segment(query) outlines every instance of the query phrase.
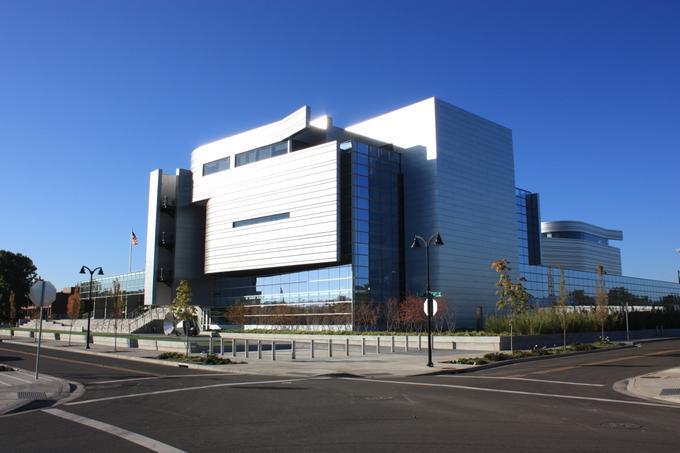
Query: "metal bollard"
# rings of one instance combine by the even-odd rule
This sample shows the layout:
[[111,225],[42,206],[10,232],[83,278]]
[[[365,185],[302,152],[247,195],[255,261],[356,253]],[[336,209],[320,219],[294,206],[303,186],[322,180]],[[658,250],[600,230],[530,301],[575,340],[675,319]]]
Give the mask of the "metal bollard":
[[236,357],[236,339],[232,339],[232,357]]
[[244,348],[245,358],[249,358],[249,340],[247,339],[245,339]]
[[296,341],[294,340],[292,341],[291,342],[291,356],[292,360],[295,360],[296,358]]
[[313,338],[311,341],[310,348],[311,354],[311,358],[314,359],[315,357],[315,341]]
[[213,342],[212,333],[210,337],[209,337],[208,354],[212,354],[213,352]]
[[452,341],[452,351],[455,351],[456,349],[456,345],[455,341]]
[[224,357],[224,338],[220,338],[220,356]]
[[272,340],[271,343],[271,349],[272,347],[271,354],[272,360],[276,360],[276,341]]
[[258,359],[262,359],[262,345],[261,340],[258,340],[257,345],[257,355]]
[[346,338],[346,343],[345,348],[346,356],[349,357],[350,353],[349,354],[350,343],[349,338]]
[[390,352],[393,353],[395,352],[395,338],[393,335],[391,338],[391,348]]
[[328,355],[329,357],[333,357],[333,346],[332,339],[329,339],[328,342]]
[[380,338],[378,335],[376,338],[376,354],[380,354]]
[[365,337],[362,337],[362,345],[361,352],[362,350],[362,355],[366,355],[366,341]]
[[405,352],[409,353],[409,338],[407,334],[405,337]]
[[420,335],[418,335],[418,351],[422,351],[422,336]]

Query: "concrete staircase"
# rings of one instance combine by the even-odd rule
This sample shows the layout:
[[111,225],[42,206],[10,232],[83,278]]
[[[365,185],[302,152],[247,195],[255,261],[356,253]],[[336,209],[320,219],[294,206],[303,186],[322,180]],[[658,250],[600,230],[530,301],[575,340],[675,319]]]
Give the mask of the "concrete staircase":
[[[135,317],[126,319],[91,319],[90,330],[95,333],[113,333],[117,330],[120,333],[132,334],[133,333],[162,333],[162,327],[163,321],[169,310],[169,306],[162,306],[149,308],[144,310]],[[87,330],[87,319],[78,319],[74,320],[66,319],[61,320],[43,321],[43,329],[68,332],[72,323],[74,332],[82,332]],[[37,329],[39,322],[38,320],[33,320],[21,325],[22,328]]]

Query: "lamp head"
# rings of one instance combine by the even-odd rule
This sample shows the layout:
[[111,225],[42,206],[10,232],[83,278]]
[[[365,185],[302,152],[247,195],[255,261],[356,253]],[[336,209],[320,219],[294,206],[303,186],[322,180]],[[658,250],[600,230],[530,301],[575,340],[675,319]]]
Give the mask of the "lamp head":
[[86,273],[85,268],[85,266],[82,266],[80,272],[78,273],[83,274],[85,274]]
[[435,239],[434,245],[439,246],[445,245],[442,239],[440,234],[438,232]]
[[104,275],[103,269],[101,268],[99,268],[98,275]]
[[410,247],[413,249],[421,248],[421,246],[420,242],[417,237],[414,237],[413,241]]

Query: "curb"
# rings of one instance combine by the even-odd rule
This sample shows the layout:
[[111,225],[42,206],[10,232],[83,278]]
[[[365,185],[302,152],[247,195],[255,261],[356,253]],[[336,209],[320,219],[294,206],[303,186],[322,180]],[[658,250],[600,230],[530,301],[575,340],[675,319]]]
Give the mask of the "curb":
[[[47,349],[61,351],[72,352],[87,355],[97,356],[130,361],[181,368],[196,369],[210,371],[218,371],[222,373],[239,375],[240,374],[252,374],[238,370],[227,370],[219,367],[226,367],[232,365],[206,365],[169,361],[143,357],[119,356],[120,353],[111,353],[74,349],[72,350],[43,344],[40,349]],[[11,340],[7,342],[5,339],[4,343],[11,344],[29,346],[33,346],[35,343],[25,343]]]
[[626,345],[588,351],[577,351],[553,355],[538,356],[513,359],[494,362],[482,365],[473,365],[465,368],[446,370],[421,374],[424,375],[455,374],[466,373],[488,369],[496,368],[517,363],[529,362],[543,360],[554,359],[589,354],[620,350],[636,347],[635,344],[628,344]]
[[[59,381],[59,388],[52,392],[46,393],[46,397],[43,399],[17,399],[17,402],[6,404],[0,411],[0,416],[8,415],[12,415],[20,412],[23,407],[34,403],[43,401],[47,403],[51,401],[53,403],[46,406],[52,406],[60,404],[65,398],[69,398],[72,394],[71,389],[71,384],[76,385],[73,390],[77,389],[77,384],[69,382],[63,379],[44,373],[42,375]],[[30,371],[16,367],[10,367],[16,370],[20,370],[26,372]]]

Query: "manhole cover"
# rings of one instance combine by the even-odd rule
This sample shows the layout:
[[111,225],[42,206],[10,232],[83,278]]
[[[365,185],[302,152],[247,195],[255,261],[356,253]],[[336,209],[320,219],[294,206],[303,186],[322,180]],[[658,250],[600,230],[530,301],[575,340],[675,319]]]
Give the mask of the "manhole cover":
[[17,395],[18,399],[46,399],[47,397],[46,393],[44,392],[37,392],[19,391],[21,392],[17,392]]
[[661,390],[660,395],[663,396],[676,396],[680,395],[680,388],[666,388]]
[[613,422],[606,422],[608,423],[603,423],[599,426],[606,428],[619,429],[625,429],[629,430],[634,429],[641,429],[644,427],[641,425],[631,423]]

